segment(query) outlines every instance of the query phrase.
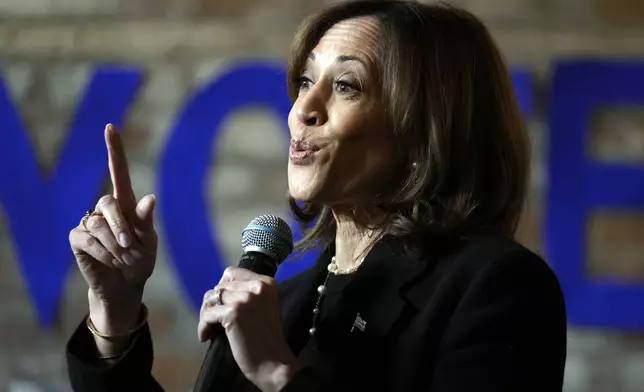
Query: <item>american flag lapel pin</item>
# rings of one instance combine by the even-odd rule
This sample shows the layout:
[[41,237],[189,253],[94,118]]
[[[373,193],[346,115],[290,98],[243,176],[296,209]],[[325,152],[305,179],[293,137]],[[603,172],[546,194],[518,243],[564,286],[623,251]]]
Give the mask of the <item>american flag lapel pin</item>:
[[352,333],[356,328],[363,332],[365,331],[366,325],[367,324],[365,320],[363,320],[360,314],[361,313],[358,313],[353,323],[351,330]]

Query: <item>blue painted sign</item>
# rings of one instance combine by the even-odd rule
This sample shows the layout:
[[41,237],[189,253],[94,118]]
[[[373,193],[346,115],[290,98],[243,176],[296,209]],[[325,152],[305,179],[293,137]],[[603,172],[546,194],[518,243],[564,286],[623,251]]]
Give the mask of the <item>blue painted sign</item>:
[[[227,264],[224,259],[217,243],[218,236],[209,219],[207,199],[206,195],[213,190],[208,187],[207,175],[211,162],[215,161],[212,145],[216,144],[226,118],[236,110],[251,106],[259,106],[273,110],[282,123],[285,143],[289,140],[287,119],[291,104],[286,91],[286,74],[282,64],[260,63],[241,63],[197,91],[186,104],[173,127],[165,150],[161,156],[159,179],[159,206],[165,229],[168,248],[184,289],[192,305],[198,310],[205,292],[217,282]],[[317,256],[315,251],[280,265],[276,279],[283,279],[293,275],[312,264]],[[292,228],[296,229],[298,225],[292,224]]]
[[[596,283],[583,279],[585,215],[593,207],[607,205],[624,209],[644,205],[644,178],[641,167],[600,165],[589,161],[584,154],[588,115],[596,106],[607,104],[640,104],[644,102],[644,63],[596,62],[565,62],[556,68],[551,99],[549,162],[550,183],[547,207],[547,247],[550,261],[561,280],[566,293],[571,321],[580,324],[626,327],[644,327],[644,287],[617,283]],[[0,114],[5,121],[0,137],[0,201],[7,213],[22,272],[41,324],[48,327],[52,324],[61,296],[65,279],[73,260],[67,239],[68,231],[76,225],[83,212],[94,205],[107,173],[102,131],[106,122],[119,124],[142,82],[143,70],[99,66],[95,71],[76,114],[65,146],[57,164],[49,175],[42,173],[14,105],[9,98],[4,82],[0,78]],[[262,106],[273,110],[281,120],[287,141],[286,120],[290,105],[286,92],[285,69],[282,64],[261,61],[239,63],[197,91],[180,112],[160,159],[158,186],[159,209],[171,258],[191,305],[198,310],[204,292],[218,280],[225,265],[218,241],[217,229],[208,221],[206,174],[213,159],[212,155],[226,117],[236,110],[248,106]],[[518,68],[512,74],[520,107],[527,117],[534,112],[532,81],[529,71]],[[318,252],[313,252],[280,267],[277,278],[284,279],[310,266]],[[620,311],[628,312],[629,316],[620,316]]]
[[141,83],[143,73],[138,69],[98,67],[93,74],[74,118],[66,142],[56,163],[49,173],[42,171],[17,110],[11,101],[4,80],[0,79],[0,116],[3,122],[0,132],[0,203],[4,207],[15,247],[20,268],[40,322],[45,326],[50,326],[54,319],[73,257],[68,242],[69,231],[76,226],[84,211],[94,205],[107,174],[107,156],[102,135],[107,119],[112,119],[118,124],[125,114]]
[[[589,153],[590,125],[591,115],[602,108],[632,106],[644,107],[644,63],[633,61],[561,61],[555,69],[554,80],[550,99],[548,163],[549,179],[545,235],[548,258],[562,283],[567,303],[568,317],[572,324],[613,327],[624,329],[644,329],[644,284],[615,281],[600,278],[591,280],[586,273],[586,235],[587,219],[592,211],[599,208],[617,211],[632,211],[644,209],[644,164],[602,163],[593,160]],[[644,233],[640,234],[644,243]]]

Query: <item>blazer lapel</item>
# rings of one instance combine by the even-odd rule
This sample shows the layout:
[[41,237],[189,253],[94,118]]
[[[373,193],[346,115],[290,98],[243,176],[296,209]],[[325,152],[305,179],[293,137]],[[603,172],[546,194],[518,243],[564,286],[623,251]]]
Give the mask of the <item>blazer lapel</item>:
[[[328,303],[333,308],[318,321],[318,331],[314,338],[309,340],[299,355],[299,359],[304,364],[314,367],[324,377],[339,379],[350,379],[349,374],[355,375],[365,373],[368,377],[357,377],[362,380],[369,379],[368,384],[352,385],[360,390],[370,390],[377,389],[388,381],[379,376],[386,374],[378,369],[387,363],[389,348],[387,336],[396,333],[394,327],[406,310],[416,311],[405,294],[417,278],[424,276],[423,272],[428,263],[406,256],[402,249],[396,246],[398,242],[394,239],[386,237],[379,241],[369,254],[362,265],[334,303]],[[298,301],[301,306],[294,311],[300,315],[311,314],[317,295],[316,287],[322,282],[327,271],[326,267],[330,257],[330,252],[326,258],[321,258],[314,273],[315,279],[311,279],[306,283],[309,287],[300,289],[310,297],[305,301]],[[297,334],[308,330],[311,324],[301,325],[291,324],[291,334]],[[310,317],[303,318],[310,322]]]
[[[355,277],[342,293],[336,316],[319,325],[332,324],[354,334],[365,334],[373,336],[384,337],[400,317],[404,309],[414,312],[422,305],[423,298],[414,289],[417,283],[429,276],[435,266],[433,262],[444,250],[436,249],[437,254],[425,256],[422,260],[409,256],[405,251],[400,240],[388,234],[377,243],[367,256],[362,267],[355,273]],[[282,320],[286,337],[294,336],[310,328],[309,324],[304,325],[302,321],[311,321],[306,317],[301,316],[311,312],[317,298],[317,288],[324,280],[327,270],[327,266],[335,250],[333,242],[322,253],[314,265],[299,275],[284,283],[288,286],[281,295],[283,315]]]
[[354,279],[346,288],[342,295],[343,308],[352,312],[350,319],[352,324],[348,330],[353,334],[361,334],[381,338],[386,336],[395,323],[400,317],[405,307],[414,310],[406,295],[407,291],[429,264],[407,256],[395,238],[387,236],[378,243],[365,259],[363,267],[358,270]]
[[[294,278],[281,295],[284,329],[290,346],[303,364],[314,367],[324,376],[342,379],[345,371],[354,375],[365,371],[373,389],[377,390],[393,380],[386,380],[379,376],[389,373],[378,371],[381,367],[396,366],[406,375],[404,362],[393,364],[388,361],[397,345],[396,341],[399,331],[396,325],[402,326],[405,320],[410,320],[424,304],[427,297],[415,289],[418,284],[431,276],[442,249],[435,248],[436,253],[419,258],[410,256],[405,252],[401,240],[392,236],[386,236],[378,242],[367,256],[363,265],[344,289],[328,313],[318,321],[318,333],[310,340],[306,336],[311,325],[312,313],[317,297],[317,287],[323,282],[327,272],[327,265],[335,251],[333,243],[323,252],[313,267]],[[370,389],[365,385],[358,385],[361,390]],[[304,342],[304,347],[296,346]]]
[[[330,324],[354,334],[365,334],[382,337],[386,335],[400,316],[405,306],[414,304],[407,296],[408,290],[414,286],[414,282],[426,275],[430,263],[407,256],[398,239],[391,236],[385,236],[373,248],[351,282],[343,291],[334,317],[321,322],[320,327]],[[282,302],[283,314],[283,323],[286,336],[294,336],[303,330],[308,331],[309,325],[303,326],[301,320],[309,320],[301,315],[311,313],[317,298],[317,287],[322,283],[327,272],[327,265],[334,251],[334,247],[332,243],[320,256],[315,265],[295,278],[294,287],[283,294]]]

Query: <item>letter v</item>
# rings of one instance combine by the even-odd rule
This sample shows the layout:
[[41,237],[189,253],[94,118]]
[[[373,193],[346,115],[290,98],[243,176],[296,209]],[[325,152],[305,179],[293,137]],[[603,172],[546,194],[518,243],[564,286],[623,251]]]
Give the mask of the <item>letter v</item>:
[[78,224],[85,210],[93,206],[98,196],[107,174],[107,153],[104,145],[103,132],[105,124],[109,122],[119,123],[126,111],[142,81],[142,70],[134,68],[99,67],[94,70],[91,80],[72,122],[71,130],[61,152],[58,162],[48,175],[42,173],[27,134],[9,95],[3,79],[0,74],[0,118],[2,122],[0,130],[0,203],[4,206],[13,238],[19,264],[40,323],[45,327],[50,327],[54,322],[66,279],[68,270],[73,257],[68,240],[69,231]]

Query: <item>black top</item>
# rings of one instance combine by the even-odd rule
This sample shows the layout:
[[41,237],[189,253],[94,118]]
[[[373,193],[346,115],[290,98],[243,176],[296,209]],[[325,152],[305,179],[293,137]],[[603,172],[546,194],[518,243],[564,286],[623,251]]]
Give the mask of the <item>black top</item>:
[[[322,254],[315,266],[279,285],[284,331],[289,345],[304,367],[282,391],[290,392],[341,391],[420,391],[443,392],[473,391],[482,392],[518,391],[553,392],[562,390],[566,350],[566,322],[563,296],[555,275],[541,258],[513,241],[505,238],[481,236],[460,241],[457,246],[441,249],[423,257],[411,257],[404,252],[399,239],[387,237],[379,242],[369,254],[360,269],[351,276],[331,276],[329,292],[325,300],[314,339],[308,338],[318,287],[324,280],[333,247]],[[143,328],[122,358],[111,366],[98,365],[91,359],[94,353],[92,337],[83,322],[71,337],[67,350],[69,374],[74,391],[163,391],[150,374],[152,363],[152,344],[148,327]],[[257,391],[240,373],[231,391]],[[359,313],[365,323],[363,329],[352,328]],[[236,369],[221,369],[223,373]]]
[[[293,331],[290,342],[290,347],[296,357],[309,342],[309,340],[313,340],[313,344],[318,345],[323,341],[318,338],[325,335],[325,326],[329,325],[329,319],[333,317],[333,309],[337,308],[343,292],[355,274],[335,275],[331,274],[326,284],[327,290],[320,304],[320,312],[316,326],[317,332],[312,339],[309,330],[312,326],[314,304],[309,311],[307,315],[305,308],[301,315],[303,324],[308,321],[308,328],[300,328],[299,330]],[[322,284],[324,279],[318,283]]]

